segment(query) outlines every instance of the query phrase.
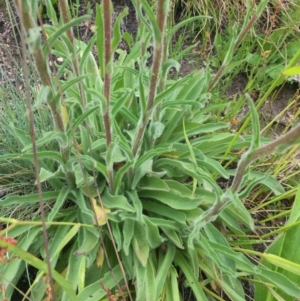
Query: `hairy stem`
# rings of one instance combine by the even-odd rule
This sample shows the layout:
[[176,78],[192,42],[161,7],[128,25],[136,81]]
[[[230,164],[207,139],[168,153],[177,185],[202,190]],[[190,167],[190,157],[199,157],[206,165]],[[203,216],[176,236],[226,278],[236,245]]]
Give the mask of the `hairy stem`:
[[287,133],[280,137],[275,140],[268,143],[249,153],[247,153],[243,156],[238,165],[237,171],[233,182],[231,188],[233,192],[238,192],[240,186],[242,182],[243,176],[246,169],[250,164],[251,162],[256,160],[263,156],[272,154],[277,151],[281,151],[281,149],[285,149],[292,146],[296,143],[300,143],[300,124],[299,124]]
[[110,107],[110,100],[111,78],[111,56],[112,58],[111,49],[111,17],[110,0],[103,0],[104,24],[104,47],[105,49],[104,54],[105,64],[104,87],[104,94],[106,101],[106,111],[104,115],[104,123],[106,135],[106,143],[108,148],[112,141],[112,137],[110,121],[110,113],[109,115]]
[[[66,32],[69,39],[73,46],[72,61],[72,63],[76,76],[80,76],[78,57],[76,54],[76,48],[73,30],[73,28],[69,28]],[[71,19],[69,5],[67,0],[59,0],[59,5],[62,17],[65,24],[69,22]],[[78,84],[83,107],[87,106],[86,105],[86,98],[83,86],[81,80]]]
[[152,112],[154,108],[154,101],[156,96],[157,90],[159,73],[161,69],[163,53],[164,53],[164,42],[165,26],[168,13],[169,5],[169,0],[157,0],[157,8],[156,19],[160,35],[159,38],[154,38],[154,47],[153,62],[150,83],[148,98],[147,102],[146,111],[143,115],[143,119],[141,120],[139,128],[136,136],[134,142],[132,149],[133,155],[136,156],[141,145],[142,139],[149,121],[152,116]]
[[[31,15],[31,7],[26,0],[20,2],[16,0],[17,7],[24,30],[25,34],[28,38],[29,48],[31,52],[34,59],[36,68],[43,86],[48,87],[52,91],[51,96],[47,101],[49,105],[51,111],[55,126],[61,132],[65,133],[65,128],[62,116],[59,108],[53,99],[54,91],[48,67],[44,56],[42,52],[41,45],[41,38],[36,24]],[[69,151],[68,147],[60,145],[60,148],[64,162],[68,161],[69,155]]]
[[[103,7],[104,29],[104,61],[105,65],[104,84],[104,96],[106,100],[106,111],[104,114],[103,118],[106,136],[106,144],[107,150],[112,142],[112,131],[110,117],[110,93],[111,87],[112,65],[111,32],[112,27],[111,12],[111,4],[110,0],[103,0]],[[110,190],[114,192],[114,183],[113,170],[108,168],[108,177]]]

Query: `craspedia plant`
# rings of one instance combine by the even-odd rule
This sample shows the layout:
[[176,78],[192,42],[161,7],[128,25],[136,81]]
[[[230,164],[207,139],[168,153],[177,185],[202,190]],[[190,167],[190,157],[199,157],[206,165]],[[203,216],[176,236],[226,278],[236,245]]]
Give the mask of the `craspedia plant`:
[[[220,299],[212,288],[219,287],[231,300],[246,300],[240,278],[246,275],[255,276],[257,281],[270,283],[282,289],[282,282],[291,296],[300,297],[300,290],[296,284],[276,272],[252,264],[243,253],[234,250],[222,232],[225,228],[231,230],[233,240],[247,231],[254,230],[254,222],[242,201],[259,181],[258,177],[248,181],[244,176],[250,163],[260,156],[269,154],[284,144],[287,148],[299,135],[297,127],[283,138],[261,147],[257,114],[254,105],[249,101],[253,122],[253,135],[242,138],[228,132],[228,123],[214,121],[207,101],[236,49],[268,1],[261,3],[245,28],[233,37],[222,67],[213,79],[209,69],[194,72],[175,81],[168,77],[170,67],[179,68],[179,63],[167,56],[173,34],[188,21],[166,31],[166,23],[170,1],[158,0],[153,9],[146,0],[134,2],[139,26],[137,36],[131,38],[128,52],[118,48],[122,35],[119,25],[128,12],[125,8],[112,25],[112,6],[109,0],[96,7],[96,33],[87,44],[74,38],[73,27],[91,17],[87,15],[72,19],[67,1],[59,0],[60,17],[57,17],[52,1],[46,0],[45,5],[52,24],[40,24],[46,38],[44,42],[34,16],[36,7],[35,1],[16,2],[29,51],[39,76],[40,88],[32,108],[30,96],[27,101],[30,123],[30,133],[19,129],[13,124],[9,127],[23,148],[21,152],[1,155],[1,161],[7,163],[15,159],[32,161],[36,172],[37,194],[7,196],[1,202],[1,206],[14,206],[21,203],[41,209],[41,216],[25,220],[9,218],[0,218],[6,226],[0,232],[18,240],[17,246],[1,239],[0,246],[10,251],[6,256],[15,256],[8,265],[1,265],[1,279],[3,298],[10,298],[27,265],[33,266],[37,272],[24,295],[34,300],[105,300],[114,298],[134,300],[180,300],[180,288],[178,274],[182,275],[197,300]],[[229,179],[231,172],[223,167],[218,160],[226,151],[230,142],[233,149],[249,148],[238,164],[232,186],[223,191],[217,182],[217,178]],[[52,128],[36,136],[33,109],[43,107],[51,114]],[[50,55],[60,56],[64,62],[51,74],[47,64]],[[148,66],[150,54],[147,50],[151,45],[153,49],[152,65]],[[282,192],[282,186],[277,182],[275,193]],[[231,152],[226,159],[233,159]],[[68,77],[60,79],[65,72]],[[115,51],[119,57],[114,60]]]

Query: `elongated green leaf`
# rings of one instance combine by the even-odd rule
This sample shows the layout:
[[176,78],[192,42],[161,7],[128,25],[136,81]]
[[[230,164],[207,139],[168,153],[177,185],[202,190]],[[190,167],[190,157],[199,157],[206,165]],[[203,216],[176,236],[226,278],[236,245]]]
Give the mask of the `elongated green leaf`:
[[293,224],[299,220],[300,220],[300,185],[297,190],[297,193],[295,197],[291,212],[289,218],[288,222],[287,220],[287,225]]
[[208,169],[209,170],[216,172],[219,175],[226,179],[230,178],[228,173],[218,161],[211,159],[207,157],[206,156],[205,160],[197,160],[197,164],[198,166],[202,166]]
[[118,193],[119,193],[121,187],[121,183],[123,179],[123,178],[126,174],[127,171],[134,165],[134,161],[132,160],[128,161],[127,160],[126,164],[121,167],[117,172],[115,178],[115,185],[116,189],[115,192]]
[[146,271],[146,281],[145,285],[146,291],[146,297],[145,301],[156,301],[156,285],[155,281],[154,268],[152,263],[150,259],[147,264]]
[[119,223],[111,223],[111,227],[113,235],[113,237],[117,247],[117,251],[119,252],[121,250],[122,246],[122,236],[120,228]]
[[32,143],[31,139],[25,131],[20,129],[16,128],[13,123],[10,123],[9,126],[14,137],[18,139],[20,143],[24,146]]
[[142,203],[137,194],[135,191],[128,191],[127,194],[129,196],[129,200],[131,200],[131,202],[136,211],[136,220],[140,222],[142,221],[142,216],[143,208]]
[[[213,248],[219,252],[224,254],[234,260],[236,264],[237,269],[241,270],[256,276],[260,280],[267,285],[269,283],[274,285],[283,291],[288,295],[293,296],[299,299],[300,293],[300,288],[285,276],[278,272],[273,271],[263,267],[258,267],[254,265],[241,253],[236,252],[229,248],[223,245],[222,246],[214,242],[210,242]],[[255,287],[255,301],[266,300],[267,295],[264,290],[259,289],[258,284]],[[289,298],[285,300],[290,300]]]
[[122,107],[123,106],[131,100],[133,96],[133,94],[132,90],[127,88],[124,92],[121,97],[120,96],[114,104],[111,110],[111,113],[114,117]]
[[170,191],[170,189],[166,182],[159,178],[152,176],[148,175],[144,177],[140,180],[139,186],[142,190],[144,188],[147,190],[153,190]]
[[[169,229],[178,231],[179,227],[178,223],[174,222],[176,221],[167,220],[163,218],[153,217],[148,217],[152,223],[159,227],[163,227]],[[182,230],[182,228],[179,229]]]
[[[87,168],[92,171],[96,170],[101,172],[106,178],[107,180],[108,176],[107,169],[105,165],[97,161],[88,155],[82,155],[81,158],[82,162],[86,168]],[[77,158],[73,160],[76,162],[78,161]]]
[[91,146],[91,150],[92,150],[95,151],[93,150],[104,151],[106,148],[106,140],[105,138],[101,138],[93,142]]
[[99,233],[98,235],[97,231],[92,231],[91,229],[83,228],[80,230],[83,231],[83,241],[80,241],[79,244],[79,248],[75,251],[74,255],[78,256],[79,255],[86,255],[90,252],[92,251],[99,241]]
[[79,125],[80,134],[81,142],[81,148],[83,153],[87,153],[88,151],[89,145],[89,141],[90,139],[89,134],[86,128],[87,127],[85,127],[81,125]]
[[47,15],[48,17],[57,28],[58,24],[59,26],[57,18],[57,14],[53,6],[53,4],[54,4],[52,0],[45,0],[45,4],[47,9],[46,10]]
[[112,54],[116,52],[115,51],[121,39],[121,32],[120,28],[122,19],[128,14],[128,7],[124,7],[126,8],[120,13],[119,13],[117,18],[116,19],[113,30],[113,38],[111,44],[112,44],[111,47],[112,48],[111,52]]
[[[219,268],[221,264],[221,262],[220,258],[217,253],[211,246],[209,242],[209,240],[202,236],[200,236],[199,241],[199,246],[201,246],[201,252],[199,252],[199,255],[206,256],[209,258],[210,263],[214,264],[215,266]],[[199,268],[198,264],[197,267]],[[194,249],[196,250],[195,247]]]
[[[28,264],[31,265],[37,269],[42,271],[46,274],[48,274],[48,265],[33,255],[16,246],[14,246],[2,240],[0,240],[0,246],[5,247],[9,247],[7,248],[23,260]],[[70,300],[78,301],[81,299],[78,299],[74,291],[68,281],[65,280],[59,273],[54,270],[51,271],[53,278],[59,286],[61,286],[68,296]]]
[[[112,289],[117,286],[118,283],[122,280],[123,276],[121,270],[119,266],[116,266],[110,271],[106,273],[104,277],[98,280],[84,288],[78,295],[78,299],[75,300],[95,301],[99,301],[102,298],[106,296],[107,296],[107,289]],[[102,283],[105,290],[98,284]]]
[[[52,172],[42,167],[40,171],[39,178],[41,183],[49,180],[53,178],[65,178],[65,173],[61,164],[56,172]],[[35,181],[35,185],[37,182],[38,181]]]
[[[48,131],[50,132],[45,132],[42,138],[38,139],[36,142],[36,147],[40,147],[43,146],[53,140],[57,140],[63,147],[66,147],[68,145],[68,141],[67,137],[64,133],[57,131]],[[29,150],[31,151],[32,149],[32,143],[30,142],[29,144],[25,146],[22,150],[22,152],[25,152]]]
[[82,75],[72,79],[68,80],[64,85],[61,85],[60,90],[54,97],[53,101],[58,102],[61,97],[62,93],[63,93],[69,89],[71,87],[81,81],[85,78],[87,78],[87,75]]
[[188,284],[191,288],[195,296],[198,301],[208,301],[208,300],[203,291],[198,280],[194,275],[191,270],[191,268],[186,260],[182,255],[180,252],[177,252],[175,257],[175,261],[177,265],[178,264],[186,277]]
[[254,150],[258,148],[260,145],[260,130],[259,117],[253,101],[249,95],[249,94],[246,93],[246,98],[247,98],[251,113],[252,119],[252,142],[250,147],[249,152]]
[[[90,15],[84,15],[73,19],[67,23],[63,25],[62,25],[57,29],[56,27],[54,34],[49,37],[47,41],[47,47],[52,48],[56,42],[57,39],[62,36],[64,32],[65,32],[69,29],[78,24],[90,19]],[[50,27],[48,24],[48,28]],[[53,28],[54,30],[54,27]]]
[[118,139],[115,140],[117,141],[112,142],[109,146],[106,153],[106,168],[107,166],[108,170],[112,170],[113,168],[113,164],[116,162],[121,162],[125,159],[120,150],[118,146]]
[[[257,277],[265,283],[271,283],[275,285],[278,289],[279,290],[275,290],[280,296],[284,296],[284,300],[286,301],[298,299],[300,298],[300,289],[297,282],[297,284],[296,284],[286,277],[279,272],[275,272],[270,270],[264,270],[257,274]],[[260,298],[262,298],[267,295],[263,294],[260,294],[260,291],[256,291],[255,296],[255,300],[264,300]],[[269,299],[264,299],[267,300]]]
[[[186,132],[188,136],[195,135],[217,131],[217,130],[222,129],[228,128],[229,124],[227,123],[222,122],[214,123],[202,124],[194,122],[186,122],[185,126],[186,128]],[[182,125],[180,125],[176,128],[175,128],[173,133],[177,135],[175,136],[178,137],[179,133],[182,135],[184,130]],[[174,138],[176,137],[172,138],[172,141],[176,139]],[[179,139],[177,138],[176,142]]]
[[148,151],[147,153],[143,155],[139,158],[138,159],[135,165],[135,167],[136,169],[140,167],[145,161],[152,159],[152,158],[170,151],[172,150],[172,145],[166,145],[164,146],[158,147]]
[[300,73],[300,66],[294,66],[294,67],[287,69],[286,69],[281,73],[286,76],[290,76],[299,75]]
[[145,225],[142,223],[136,222],[135,224],[134,231],[134,235],[132,240],[133,246],[134,251],[136,255],[143,267],[146,267],[149,255],[150,250],[148,241],[147,240],[147,234],[145,229]]
[[134,220],[129,219],[125,219],[123,227],[123,238],[124,236],[123,243],[123,250],[126,256],[130,255],[129,254],[129,250],[132,238],[134,234]]
[[178,232],[174,230],[169,228],[169,227],[164,226],[160,226],[160,228],[170,241],[174,243],[179,249],[184,249],[183,242],[181,238],[177,233]]
[[135,171],[133,180],[131,185],[131,189],[135,189],[142,177],[144,177],[148,172],[152,171],[152,165],[153,161],[154,160],[150,159],[146,161],[145,161],[140,165],[139,166]]
[[[183,78],[176,81],[169,86],[163,91],[157,95],[155,99],[155,103],[157,104],[163,100],[166,99],[164,100],[168,101],[168,96],[172,95],[173,92],[176,92],[176,89],[180,89],[181,88],[180,86],[184,84],[189,78],[187,77],[183,77]],[[170,100],[170,104],[171,102],[174,106],[174,101],[172,100]]]
[[[78,247],[78,242],[75,242],[72,249],[71,253],[69,257],[67,269],[66,279],[70,284],[75,292],[76,291],[79,285],[79,283],[80,279],[85,276],[85,275],[84,271],[81,271],[81,266],[83,261],[85,261],[84,255],[78,258],[78,256],[74,255],[74,253]],[[61,301],[69,301],[69,297],[68,296],[64,291],[62,296]],[[83,272],[83,275],[80,274]]]
[[[194,168],[194,172],[197,172],[197,163],[193,148],[190,142],[186,132],[185,121],[185,119],[183,119],[183,133],[186,143],[188,147],[190,157],[190,161],[192,162]],[[197,187],[197,179],[195,178],[193,178],[193,195]]]
[[160,232],[158,226],[153,223],[152,222],[148,217],[144,215],[143,217],[143,221],[145,225],[146,233],[148,238],[148,242],[151,248],[154,249],[161,245],[163,243],[163,239],[160,234]]
[[167,287],[166,295],[167,299],[166,301],[180,301],[181,299],[181,293],[179,292],[178,279],[179,278],[178,275],[177,271],[173,265],[170,270],[170,275],[169,277],[170,279],[168,284]]
[[171,208],[162,204],[155,202],[156,201],[150,202],[145,201],[144,200],[143,205],[144,210],[147,210],[153,213],[155,213],[161,216],[167,217],[167,218],[175,221],[185,226],[186,224],[186,214],[182,212]]
[[[222,202],[227,202],[231,204],[225,209],[228,210],[235,211],[239,218],[243,223],[243,224],[249,228],[249,229],[254,230],[254,222],[249,212],[242,203],[241,199],[237,196],[237,194],[232,192],[231,189],[227,189],[225,193],[223,195],[221,199]],[[235,208],[231,208],[232,205]]]
[[73,238],[78,232],[80,228],[81,224],[75,224],[69,231],[69,227],[63,226],[59,227],[55,234],[53,241],[51,243],[50,247],[51,261],[53,262],[54,257],[60,253],[63,249]]
[[[260,272],[260,268],[259,270],[253,263],[252,265],[251,261],[242,253],[237,252],[228,247],[222,244],[222,245],[219,244],[214,242],[210,242],[211,247],[218,253],[226,255],[226,256],[234,261],[238,270],[244,271],[253,275]],[[201,253],[201,250],[199,250],[199,253]],[[197,249],[197,246],[194,247]]]
[[40,108],[42,104],[49,103],[53,100],[53,93],[51,87],[42,85],[40,89],[36,98],[35,105],[34,103],[33,110],[38,109]]
[[146,112],[146,105],[147,107],[146,100],[145,89],[143,81],[143,70],[144,69],[140,70],[140,74],[138,78],[139,80],[139,102],[141,110],[140,118],[144,118],[143,117]]
[[[82,122],[96,110],[99,110],[99,105],[88,108],[87,106],[87,110],[78,118],[72,124],[72,130],[75,131]],[[71,132],[69,129],[67,135],[69,137],[71,137]]]
[[[143,4],[143,8],[146,12],[146,15],[149,19],[151,23],[153,31],[153,37],[156,43],[160,44],[162,41],[162,35],[158,27],[157,21],[152,9],[149,4],[146,0],[141,0],[142,6]],[[144,16],[144,14],[141,9],[137,9],[139,16],[143,22],[146,27],[150,26],[149,25],[148,22]]]
[[166,159],[160,159],[156,161],[156,167],[160,167],[164,170],[164,165],[175,167],[179,169],[183,174],[196,178],[200,183],[204,183],[207,182],[214,190],[215,194],[216,194],[218,198],[221,194],[221,190],[220,188],[212,178],[210,174],[209,174],[199,167],[197,168],[197,172],[193,172],[193,164],[182,161],[173,159],[174,160],[170,159],[164,158]]
[[[257,183],[264,185],[274,192],[273,193],[277,196],[281,195],[286,192],[285,191],[285,190],[281,183],[275,179],[275,178],[268,174],[259,172],[257,171],[249,171],[248,170],[247,175],[248,180],[253,181],[257,181]],[[236,172],[236,170],[227,170],[227,171],[229,175],[234,176]],[[242,199],[249,191],[248,187],[247,185],[247,190],[242,192],[244,194],[242,195],[238,194]],[[250,183],[249,187],[250,186],[253,188],[252,184]],[[255,182],[253,182],[254,184],[255,186]]]
[[168,60],[163,64],[162,69],[162,76],[165,77],[168,73],[171,67],[172,68],[173,68],[178,72],[180,68],[180,63],[179,65],[178,60],[168,59],[170,60]]
[[197,207],[202,203],[203,199],[199,198],[194,198],[191,196],[190,198],[181,196],[177,191],[171,192],[160,191],[150,190],[143,190],[139,192],[139,196],[146,198],[154,199],[159,201],[171,207],[172,208],[179,210],[188,210],[193,209]]
[[146,297],[145,294],[146,273],[146,269],[141,263],[136,255],[134,253],[133,258],[134,268],[136,279],[135,283],[136,297],[136,301],[144,301]]
[[[186,77],[189,79],[184,86],[183,84],[180,88],[180,90],[176,97],[176,99],[184,99],[195,100],[202,91],[205,79],[205,75],[203,71],[198,71],[200,72],[195,72]],[[195,96],[193,97],[188,97],[189,94]]]
[[41,168],[39,175],[40,181],[41,183],[54,176],[55,176],[55,173],[49,171],[44,169],[45,168]]
[[298,264],[289,260],[288,260],[276,255],[268,253],[263,253],[262,256],[263,260],[264,259],[270,263],[287,271],[293,273],[297,275],[300,275],[300,264]]
[[[300,227],[297,222],[299,221],[299,188],[293,206],[291,216],[287,224],[291,226],[294,222],[298,224],[290,228],[279,235],[274,242],[270,245],[262,256],[261,263],[268,268],[279,273],[295,283],[299,285],[300,279],[299,273],[300,261],[298,254],[299,247]],[[260,300],[257,298],[266,298],[266,300],[271,299],[272,292],[265,286],[261,284],[255,284],[255,300]],[[281,288],[281,290],[274,289],[275,293],[280,295],[285,301],[294,300],[295,294],[290,291]]]
[[208,18],[212,18],[208,16],[194,16],[196,17],[192,17],[185,19],[187,20],[182,21],[174,26],[168,31],[167,36],[169,41],[171,41],[172,37],[176,32],[177,31],[181,28],[187,25],[196,21],[201,20],[205,18],[210,19]]
[[136,212],[136,211],[129,203],[126,197],[121,195],[117,196],[114,196],[109,193],[108,189],[105,189],[105,190],[102,196],[102,199],[104,206],[110,209],[124,210],[130,212]]
[[160,252],[160,256],[162,260],[163,261],[159,262],[158,269],[155,280],[156,286],[156,300],[158,299],[161,294],[163,289],[166,284],[166,281],[172,267],[172,263],[176,252],[175,245],[174,245],[170,243],[167,245],[167,249],[166,253],[162,253],[161,249]]
[[[7,160],[28,160],[32,161],[34,157],[33,153],[19,154],[21,153],[12,153],[14,154],[1,155],[0,157],[0,161]],[[38,160],[39,159],[44,159],[55,160],[59,162],[59,163],[63,163],[63,161],[60,153],[52,151],[41,151],[37,153]]]
[[[37,194],[33,194],[29,195],[20,196],[14,195],[16,196],[10,196],[2,200],[0,200],[0,205],[3,206],[10,206],[16,204],[28,204],[35,203],[39,202],[39,195]],[[42,197],[43,201],[46,201],[56,199],[59,195],[60,192],[58,191],[52,191],[48,192],[44,192],[42,193]]]
[[[212,241],[218,243],[227,247],[230,247],[228,242],[218,229],[212,224],[209,224],[204,227],[205,234],[206,233],[208,238],[208,242]],[[236,267],[234,261],[230,258],[225,257],[227,256],[220,255],[220,258],[222,262],[222,265],[226,267],[227,272],[230,274],[234,277],[236,277]]]

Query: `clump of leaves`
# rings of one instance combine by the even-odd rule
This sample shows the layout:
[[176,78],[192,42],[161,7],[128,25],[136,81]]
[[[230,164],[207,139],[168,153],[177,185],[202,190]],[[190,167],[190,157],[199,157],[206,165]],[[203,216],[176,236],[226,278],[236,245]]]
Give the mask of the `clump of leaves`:
[[[139,26],[136,40],[127,36],[129,52],[117,48],[121,38],[120,23],[127,13],[127,9],[121,12],[112,27],[110,0],[106,0],[96,7],[96,33],[87,45],[75,39],[71,28],[90,17],[82,16],[71,20],[66,1],[58,0],[61,18],[57,17],[51,1],[46,0],[45,4],[53,25],[42,25],[47,38],[46,43],[42,44],[39,30],[32,16],[35,10],[34,1],[24,0],[21,4],[16,1],[29,49],[40,77],[41,86],[32,109],[29,92],[27,101],[30,124],[30,134],[11,123],[10,130],[23,148],[21,152],[1,155],[0,160],[6,164],[14,160],[29,160],[35,167],[38,193],[5,197],[1,202],[1,206],[14,206],[21,203],[31,206],[38,203],[42,216],[23,221],[9,218],[0,218],[7,225],[0,233],[19,240],[17,246],[0,239],[0,246],[11,252],[6,256],[16,255],[9,264],[0,266],[3,298],[10,299],[27,263],[39,270],[25,295],[34,300],[42,300],[46,297],[58,300],[103,300],[114,297],[133,300],[179,300],[178,270],[182,272],[197,300],[221,300],[213,289],[218,287],[233,300],[246,300],[240,278],[249,275],[262,283],[270,283],[294,297],[300,298],[300,289],[293,281],[276,272],[261,266],[254,266],[241,251],[235,251],[223,234],[225,230],[230,230],[232,240],[254,228],[253,220],[242,203],[255,185],[263,183],[273,188],[275,193],[282,193],[283,189],[276,181],[258,173],[253,178],[247,170],[251,162],[262,156],[287,147],[299,140],[299,126],[278,140],[260,146],[258,117],[254,105],[249,100],[253,121],[253,136],[243,138],[227,132],[228,123],[214,121],[210,112],[216,108],[207,102],[216,83],[222,75],[235,50],[267,3],[263,0],[240,34],[233,37],[221,68],[212,81],[210,70],[197,71],[177,80],[168,79],[169,67],[179,68],[178,62],[168,58],[168,48],[173,34],[182,24],[177,25],[171,32],[164,32],[170,3],[166,0],[157,0],[155,14],[146,0],[134,1]],[[38,137],[35,129],[33,111],[46,105],[50,109],[53,126]],[[228,147],[234,149],[249,148],[240,161],[235,171],[226,170],[218,161],[221,157],[229,161],[236,156]],[[54,75],[50,73],[46,62],[49,55],[56,55],[63,58],[63,64],[57,66]],[[218,186],[217,178],[229,179],[231,173],[235,174],[232,186],[224,191]],[[150,53],[146,50],[153,45],[153,62],[149,68]],[[97,61],[91,52],[97,48]],[[67,74],[67,79],[60,80],[62,74]],[[47,184],[47,190],[42,190],[42,183]],[[118,55],[117,61],[113,60],[115,51]],[[52,206],[46,213],[45,206]]]

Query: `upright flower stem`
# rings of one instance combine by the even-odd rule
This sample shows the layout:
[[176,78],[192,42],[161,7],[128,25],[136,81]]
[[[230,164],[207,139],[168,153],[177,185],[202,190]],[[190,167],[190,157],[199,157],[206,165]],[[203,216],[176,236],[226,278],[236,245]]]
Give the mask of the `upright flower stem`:
[[[111,32],[112,27],[111,12],[111,0],[103,0],[103,8],[104,30],[104,61],[105,65],[104,82],[104,96],[106,100],[106,111],[103,117],[104,125],[106,136],[106,143],[107,151],[112,142],[112,133],[110,117],[110,93],[111,87],[112,65]],[[113,169],[109,168],[108,171],[108,183],[111,191],[114,191],[114,184]]]
[[[63,120],[62,115],[57,104],[54,100],[54,90],[48,67],[46,63],[46,59],[42,53],[41,42],[41,38],[36,24],[32,17],[31,13],[31,9],[32,9],[27,0],[19,1],[15,0],[17,8],[22,20],[25,34],[29,37],[28,43],[29,49],[32,55],[35,62],[35,66],[39,75],[41,82],[43,86],[49,89],[50,93],[48,93],[47,102],[50,108],[56,129],[64,133],[65,133],[65,128]],[[69,155],[69,147],[60,145],[60,149],[64,162],[67,162]]]
[[[68,38],[72,44],[73,45],[72,62],[74,70],[76,76],[80,76],[78,57],[76,53],[76,47],[75,43],[74,38],[73,28],[69,28],[66,32]],[[71,20],[70,11],[69,7],[68,0],[59,0],[59,6],[61,13],[62,18],[64,23],[66,24],[67,23]],[[86,105],[86,98],[82,83],[83,82],[78,82],[82,103],[83,109]]]
[[104,22],[104,45],[105,49],[104,54],[105,64],[104,87],[104,94],[106,101],[106,111],[104,115],[104,123],[106,135],[106,143],[108,148],[112,141],[112,135],[111,130],[109,110],[110,106],[110,100],[111,78],[111,24],[111,15],[110,0],[103,0]]
[[143,115],[143,119],[140,121],[140,125],[136,136],[134,142],[132,149],[133,155],[136,156],[141,145],[142,138],[145,132],[148,123],[152,116],[152,112],[154,108],[154,101],[156,96],[157,90],[159,73],[161,69],[163,53],[164,53],[164,42],[165,26],[168,13],[169,5],[169,0],[158,0],[157,3],[156,21],[158,26],[159,34],[160,32],[159,38],[154,38],[154,47],[153,62],[150,82],[149,93],[147,102],[146,111]]

